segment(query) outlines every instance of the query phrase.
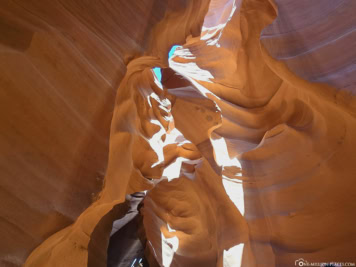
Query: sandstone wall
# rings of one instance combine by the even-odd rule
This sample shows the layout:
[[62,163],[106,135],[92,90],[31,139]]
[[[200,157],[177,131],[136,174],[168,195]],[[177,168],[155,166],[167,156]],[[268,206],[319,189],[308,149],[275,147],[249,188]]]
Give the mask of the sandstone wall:
[[[110,232],[110,221],[121,218],[125,212],[125,194],[148,190],[142,211],[147,240],[148,256],[162,266],[294,266],[294,261],[302,257],[310,262],[343,261],[356,262],[354,251],[356,233],[353,226],[356,195],[354,191],[356,174],[354,153],[356,129],[354,87],[354,17],[343,15],[355,10],[354,1],[225,0],[168,2],[168,4],[144,1],[138,6],[124,2],[113,3],[105,1],[90,5],[76,1],[59,2],[48,9],[39,2],[11,3],[2,9],[7,38],[1,39],[2,55],[27,61],[11,60],[2,66],[5,87],[18,89],[2,91],[15,94],[4,103],[5,131],[3,144],[8,146],[4,170],[20,182],[8,181],[4,207],[4,220],[17,227],[17,239],[6,235],[13,244],[4,262],[20,264],[29,249],[57,230],[62,229],[43,242],[28,258],[25,266],[106,266],[106,249]],[[90,194],[100,190],[100,183],[95,181],[98,170],[104,173],[108,122],[112,116],[109,155],[104,187],[96,201],[84,211],[90,202]],[[25,18],[35,16],[35,33],[16,15],[20,7]],[[58,173],[49,167],[49,158],[62,171],[73,176],[58,175],[57,180],[46,178]],[[22,152],[30,144],[38,145],[30,149],[43,157],[43,162]],[[162,84],[153,74],[152,67],[162,67]],[[168,50],[174,44],[180,44],[172,59],[167,61]],[[65,126],[50,131],[59,122],[77,127],[73,134]],[[23,232],[34,236],[26,242],[19,242]],[[85,180],[83,172],[94,174],[91,184]],[[122,77],[114,104],[113,89]],[[62,111],[64,103],[78,117]],[[36,173],[39,178],[25,179],[23,174]],[[116,34],[116,14],[120,14],[117,24],[122,34]],[[60,100],[58,110],[53,111],[54,100]],[[96,114],[94,103],[105,110]],[[68,16],[56,19],[60,11]],[[155,27],[143,29],[142,25],[151,25]],[[20,107],[29,111],[19,114]],[[17,245],[24,244],[20,254]],[[52,49],[61,54],[51,55]],[[83,121],[91,130],[80,125]],[[81,170],[69,171],[82,165]],[[48,88],[56,93],[54,99]],[[129,64],[124,77],[125,63]],[[33,92],[22,89],[33,87]],[[40,108],[39,113],[28,114]],[[20,162],[27,168],[18,168]]]
[[0,178],[0,266],[20,266],[31,251],[47,237],[72,223],[92,202],[102,188],[107,162],[109,130],[113,111],[116,90],[126,70],[125,62],[142,54],[148,45],[152,28],[164,15],[168,6],[167,1],[90,1],[86,0],[68,1],[23,0],[5,1],[0,3]]

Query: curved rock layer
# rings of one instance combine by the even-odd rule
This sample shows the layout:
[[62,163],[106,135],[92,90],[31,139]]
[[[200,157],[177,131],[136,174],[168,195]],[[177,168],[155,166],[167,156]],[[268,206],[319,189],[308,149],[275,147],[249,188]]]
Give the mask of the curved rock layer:
[[[121,213],[116,211],[119,203],[124,202],[126,193],[133,193],[147,187],[147,182],[141,181],[142,174],[137,167],[144,163],[144,159],[153,156],[144,137],[137,134],[142,129],[136,129],[141,123],[144,128],[147,121],[152,114],[148,114],[139,108],[136,111],[136,101],[140,101],[139,93],[136,88],[150,88],[154,82],[150,66],[159,65],[163,66],[166,64],[157,56],[167,57],[169,47],[175,43],[183,43],[187,35],[195,36],[199,34],[200,27],[207,9],[201,1],[173,1],[167,3],[168,7],[165,13],[164,18],[157,26],[161,31],[168,30],[165,22],[169,21],[172,28],[177,30],[166,37],[168,44],[164,47],[154,38],[146,46],[148,51],[157,57],[145,57],[134,60],[127,66],[127,71],[118,91],[111,130],[111,138],[114,145],[110,145],[109,162],[106,175],[104,188],[97,201],[78,217],[75,224],[58,232],[45,241],[26,261],[26,265],[55,266],[99,266],[97,262],[87,262],[94,258],[87,254],[90,249],[91,236],[98,231],[104,233],[101,240],[97,240],[96,248],[101,248],[101,252],[94,252],[103,257],[101,264],[106,265],[105,258],[108,239],[110,233],[104,226],[108,216],[113,220],[117,217],[123,217]],[[138,55],[127,57],[127,63]],[[157,129],[151,129],[149,124],[148,135]],[[159,174],[158,166],[155,175]],[[156,30],[152,30],[154,35]]]
[[[111,127],[109,160],[104,187],[97,201],[81,214],[74,224],[53,235],[35,250],[27,260],[24,266],[105,266],[105,255],[95,259],[94,265],[90,243],[94,240],[104,249],[107,245],[109,233],[108,221],[122,217],[125,210],[125,195],[140,191],[147,191],[142,212],[147,241],[147,253],[161,266],[294,266],[296,260],[302,258],[310,262],[355,262],[356,232],[354,227],[356,195],[353,191],[356,181],[355,148],[356,142],[355,99],[352,92],[356,79],[352,74],[355,56],[348,46],[354,44],[353,19],[342,14],[355,9],[352,1],[294,1],[240,0],[213,0],[208,1],[186,1],[180,10],[168,13],[154,29],[152,42],[147,47],[145,56],[132,60],[118,90]],[[168,51],[172,44],[181,44],[172,57],[166,64]],[[162,82],[154,74],[152,67],[162,67]],[[345,49],[345,55],[334,55],[340,49]]]
[[356,86],[355,80],[356,72],[355,58],[356,58],[355,44],[356,36],[355,28],[356,20],[354,13],[356,9],[356,2],[351,0],[328,1],[330,0],[310,1],[275,0],[278,7],[278,16],[274,22],[263,30],[261,36],[261,42],[268,50],[271,56],[280,61],[284,62],[296,74],[302,78],[314,82],[327,83],[332,86],[351,94],[355,94]]
[[[1,2],[0,7],[0,200],[0,266],[21,266],[32,250],[52,234],[73,223],[76,219],[93,201],[102,188],[107,162],[109,132],[116,90],[126,71],[126,65],[131,59],[142,55],[148,47],[152,28],[165,17],[166,12],[184,10],[186,5],[185,1],[160,1],[156,0],[132,1],[104,1],[66,0],[44,1],[11,0]],[[177,34],[176,38],[185,39]]]

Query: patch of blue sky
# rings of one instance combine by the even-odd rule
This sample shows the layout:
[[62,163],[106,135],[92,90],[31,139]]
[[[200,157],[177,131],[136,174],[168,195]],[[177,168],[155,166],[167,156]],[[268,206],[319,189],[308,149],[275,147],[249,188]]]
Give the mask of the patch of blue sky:
[[153,69],[153,70],[158,80],[161,82],[162,75],[161,72],[161,68],[157,67],[156,67],[154,68]]
[[[153,70],[158,80],[161,82],[162,77],[161,68],[157,67],[153,68]],[[173,45],[170,50],[168,56],[169,60],[172,57],[175,51],[179,45]]]
[[180,45],[176,45],[172,46],[172,47],[169,52],[168,58],[170,59],[173,55],[175,51],[179,46]]

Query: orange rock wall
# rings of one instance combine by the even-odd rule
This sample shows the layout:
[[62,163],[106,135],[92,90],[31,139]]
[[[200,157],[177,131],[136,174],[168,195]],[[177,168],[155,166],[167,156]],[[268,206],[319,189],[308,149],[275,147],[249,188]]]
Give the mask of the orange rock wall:
[[[26,261],[25,266],[104,266],[110,221],[123,215],[125,194],[148,190],[142,211],[149,256],[162,266],[294,266],[294,261],[302,257],[310,262],[337,261],[356,261],[353,251],[355,246],[354,213],[356,196],[354,192],[356,174],[354,153],[356,129],[353,68],[354,17],[341,15],[355,8],[353,1],[229,0],[166,2],[143,1],[138,4],[101,2],[91,5],[76,1],[54,3],[51,8],[39,2],[12,2],[1,8],[5,37],[0,37],[3,60],[3,80],[5,97],[3,115],[6,120],[3,147],[7,146],[3,169],[20,181],[4,181],[7,191],[3,220],[22,230],[14,230],[18,237],[8,241],[13,243],[4,254],[4,263],[20,264],[29,250],[50,234],[61,229],[37,247]],[[105,184],[96,201],[89,207],[91,194],[101,190],[97,175],[105,172]],[[108,165],[106,172],[106,143],[110,118],[111,126]],[[152,67],[162,67],[162,84],[153,76]],[[174,44],[180,44],[172,59],[167,61],[168,50]],[[21,243],[24,232],[33,238]],[[121,83],[114,102],[114,91],[120,79]],[[93,175],[90,183],[85,180],[85,172]],[[33,174],[37,178],[25,179],[21,174]],[[93,254],[92,247],[101,248]],[[47,178],[55,174],[58,180]],[[339,56],[340,48],[346,51]],[[30,152],[39,157],[28,156]]]
[[152,28],[164,15],[169,4],[165,1],[77,1],[36,1],[3,1],[0,5],[0,196],[0,266],[20,266],[31,251],[47,237],[72,223],[83,210],[89,206],[102,188],[107,162],[109,129],[114,105],[116,90],[126,70],[125,62],[143,53],[148,45]]

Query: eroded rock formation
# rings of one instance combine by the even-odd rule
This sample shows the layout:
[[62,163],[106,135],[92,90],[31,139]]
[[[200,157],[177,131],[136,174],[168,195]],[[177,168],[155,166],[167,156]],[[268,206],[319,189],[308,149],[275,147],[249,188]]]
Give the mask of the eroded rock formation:
[[[106,252],[113,221],[128,218],[129,204],[124,196],[137,192],[145,192],[142,206],[139,210],[143,217],[144,243],[147,258],[152,266],[280,266],[295,266],[295,261],[302,258],[310,262],[356,262],[355,200],[356,156],[355,151],[356,121],[354,62],[356,56],[352,46],[356,39],[353,29],[355,22],[354,16],[343,16],[356,9],[354,1],[210,0],[169,3],[165,14],[151,31],[151,40],[144,48],[146,54],[127,58],[127,70],[117,91],[110,132],[109,157],[104,186],[97,200],[82,213],[73,224],[54,234],[33,251],[24,266],[106,266]],[[174,43],[180,45],[175,51],[172,58],[168,59],[168,51]],[[163,69],[161,82],[153,71],[154,66]]]
[[102,188],[107,163],[109,131],[116,91],[126,71],[125,62],[143,54],[148,45],[153,26],[163,18],[166,11],[182,9],[177,1],[170,3],[166,1],[136,1],[132,4],[125,1],[84,1],[60,0],[56,1],[34,0],[3,0],[0,5],[0,172],[0,266],[21,266],[32,250],[54,233],[73,223],[76,219],[93,201]]

